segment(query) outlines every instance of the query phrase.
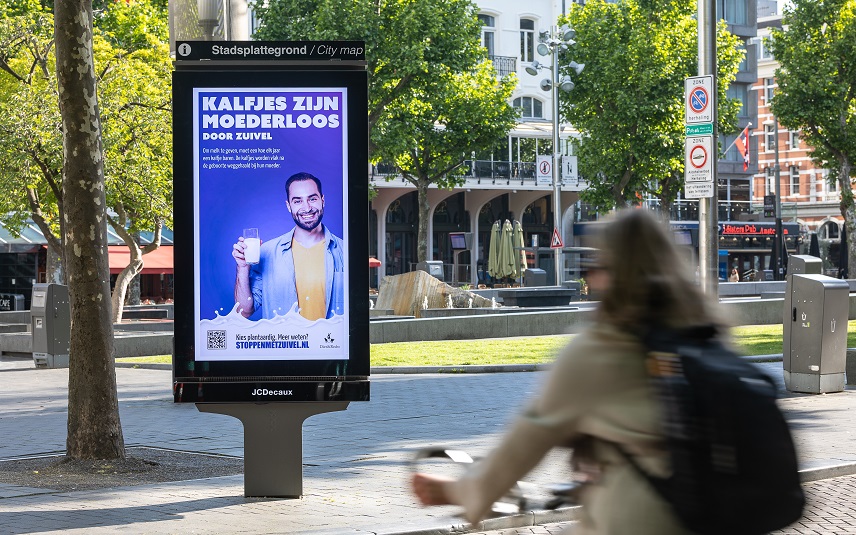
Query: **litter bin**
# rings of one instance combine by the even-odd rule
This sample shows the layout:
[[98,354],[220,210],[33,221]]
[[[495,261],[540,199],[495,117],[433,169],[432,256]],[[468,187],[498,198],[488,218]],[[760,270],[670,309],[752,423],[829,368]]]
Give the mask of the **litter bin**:
[[545,270],[538,268],[529,268],[524,270],[524,287],[547,286],[547,275]]
[[787,277],[784,311],[783,365],[785,385],[788,391],[810,393],[840,392],[844,390],[849,308],[849,284],[845,281],[817,274],[795,274]]
[[33,358],[36,368],[60,368],[69,366],[70,321],[70,305],[67,285],[38,283],[33,286],[31,305],[31,325]]
[[443,265],[442,261],[437,260],[427,261],[417,263],[416,269],[424,271],[428,273],[432,276],[441,280],[444,280],[443,271]]
[[25,309],[25,302],[24,295],[18,294],[14,294],[0,293],[0,311],[20,311]]

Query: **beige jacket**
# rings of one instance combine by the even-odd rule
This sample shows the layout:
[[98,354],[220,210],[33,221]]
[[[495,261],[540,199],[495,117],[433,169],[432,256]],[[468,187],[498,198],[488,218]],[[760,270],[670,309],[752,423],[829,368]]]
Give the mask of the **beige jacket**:
[[[626,535],[683,535],[688,533],[673,515],[669,507],[609,442],[622,444],[651,473],[666,475],[668,470],[666,454],[660,445],[653,393],[647,379],[642,348],[637,340],[608,326],[598,325],[576,337],[563,349],[540,394],[514,423],[497,448],[459,480],[448,484],[446,490],[453,503],[464,506],[467,521],[476,522],[489,514],[491,505],[537,464],[552,447],[583,442],[589,452],[583,460],[598,465],[602,472],[599,483],[589,486],[583,494],[582,527],[573,534]],[[577,450],[575,461],[581,456]]]

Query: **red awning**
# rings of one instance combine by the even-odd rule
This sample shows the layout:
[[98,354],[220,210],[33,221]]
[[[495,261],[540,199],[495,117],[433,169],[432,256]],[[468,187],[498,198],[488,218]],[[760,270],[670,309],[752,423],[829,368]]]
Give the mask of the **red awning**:
[[[141,274],[147,275],[152,274],[174,274],[173,255],[173,246],[162,246],[157,249],[147,254],[142,257],[144,265]],[[110,273],[117,274],[128,265],[130,258],[130,252],[127,246],[108,246]]]
[[373,257],[369,257],[369,267],[372,268],[380,267],[381,263],[378,259]]

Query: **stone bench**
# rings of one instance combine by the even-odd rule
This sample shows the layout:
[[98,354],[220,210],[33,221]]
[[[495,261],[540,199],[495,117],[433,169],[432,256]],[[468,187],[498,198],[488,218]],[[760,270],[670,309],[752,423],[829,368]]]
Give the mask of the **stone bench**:
[[[114,337],[114,354],[115,358],[172,354],[172,348],[173,332],[115,332]],[[28,333],[8,333],[0,335],[0,355],[5,355],[23,357],[30,357],[32,353],[32,335]]]
[[502,289],[498,291],[498,297],[502,299],[503,306],[532,307],[539,307],[562,306],[567,305],[572,301],[579,301],[580,297],[580,290],[571,288],[557,288],[536,288]]
[[127,308],[123,310],[122,319],[165,319],[169,317],[169,314],[167,310],[162,308]]

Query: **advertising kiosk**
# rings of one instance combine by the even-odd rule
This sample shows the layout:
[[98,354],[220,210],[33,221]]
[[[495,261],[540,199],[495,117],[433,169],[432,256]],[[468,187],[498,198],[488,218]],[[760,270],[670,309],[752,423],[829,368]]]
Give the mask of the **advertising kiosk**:
[[204,42],[177,42],[173,90],[174,128],[175,335],[173,374],[174,402],[195,403],[199,411],[226,414],[239,418],[244,426],[245,496],[302,496],[302,426],[305,418],[320,413],[345,410],[351,401],[369,401],[368,238],[368,180],[367,76],[363,42]]

